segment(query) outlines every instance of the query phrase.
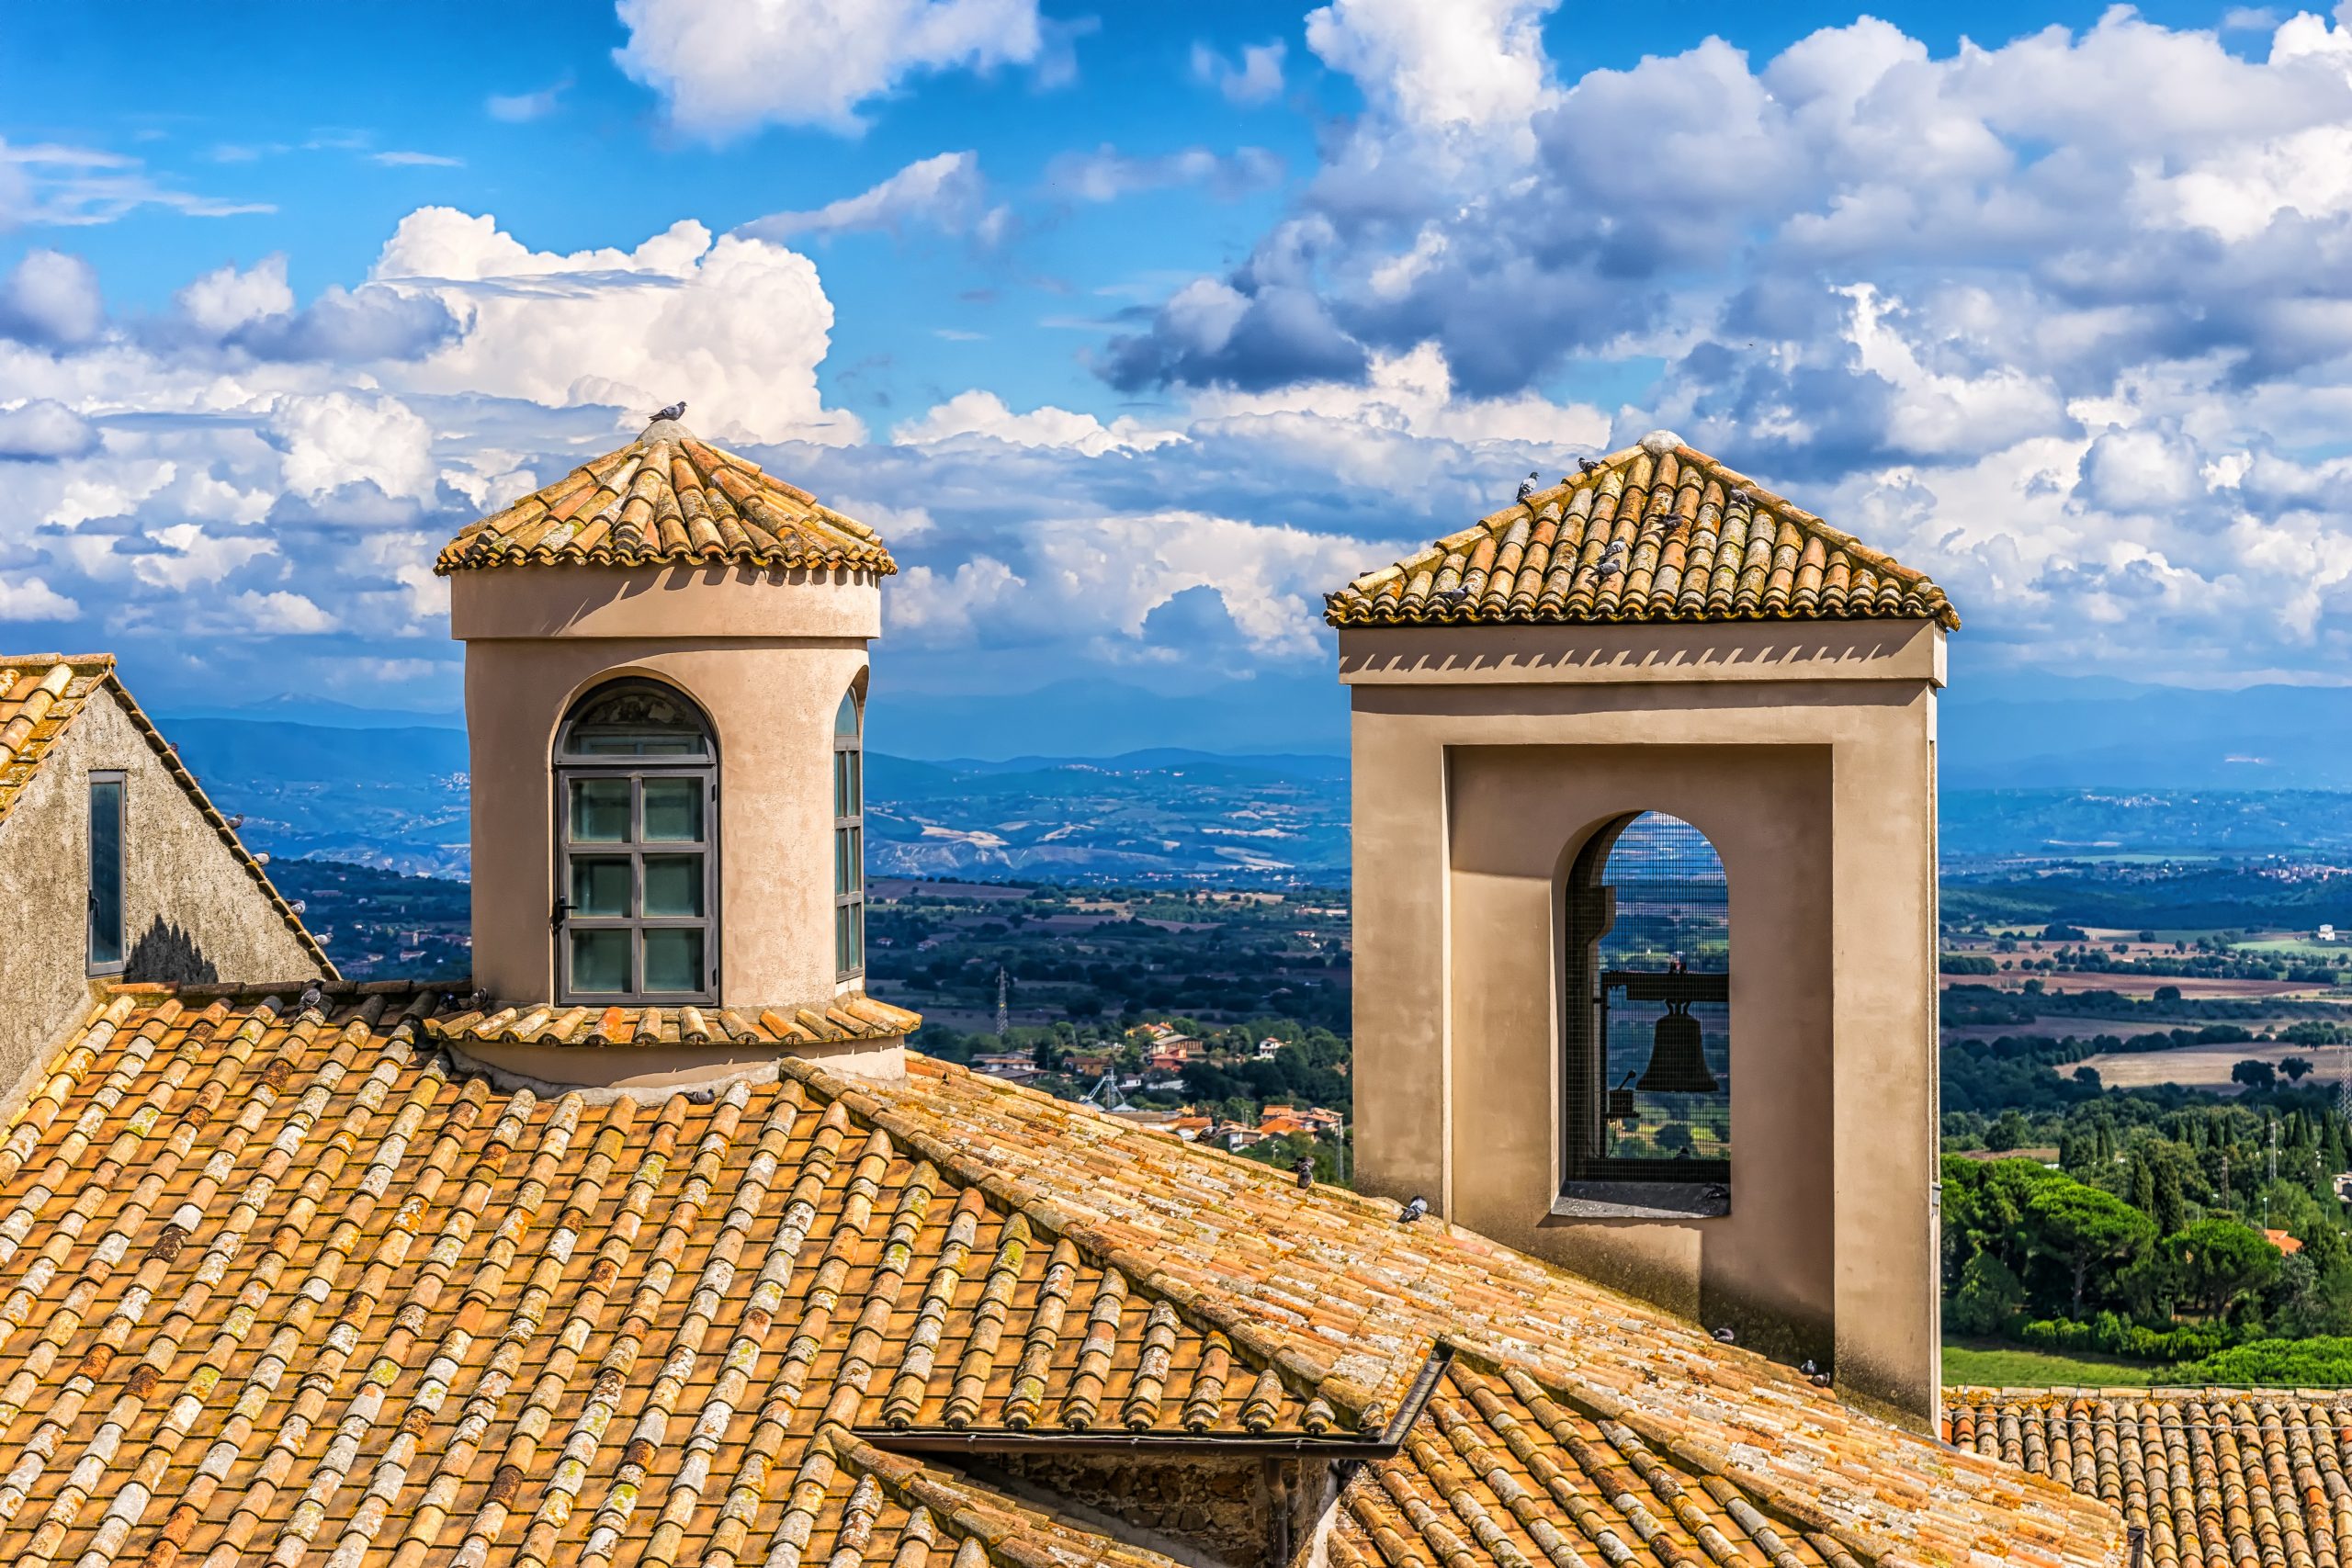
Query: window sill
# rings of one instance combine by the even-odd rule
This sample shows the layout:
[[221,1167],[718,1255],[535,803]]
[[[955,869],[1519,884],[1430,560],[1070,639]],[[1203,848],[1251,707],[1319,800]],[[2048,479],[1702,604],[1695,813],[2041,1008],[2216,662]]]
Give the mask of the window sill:
[[1731,1212],[1730,1190],[1727,1184],[1704,1182],[1573,1181],[1566,1184],[1550,1210],[1554,1217],[1579,1219],[1682,1220],[1727,1216]]

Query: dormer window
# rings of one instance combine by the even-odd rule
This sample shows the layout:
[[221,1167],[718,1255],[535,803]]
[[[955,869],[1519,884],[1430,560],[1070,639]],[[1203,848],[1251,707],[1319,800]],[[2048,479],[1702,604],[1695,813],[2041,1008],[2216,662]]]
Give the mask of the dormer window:
[[838,981],[862,977],[865,964],[863,849],[862,706],[857,690],[846,692],[836,713],[833,743],[833,773],[836,968]]
[[714,1000],[718,990],[717,759],[710,726],[699,708],[680,692],[656,682],[631,677],[600,685],[576,702],[560,729],[555,760],[558,881],[553,919],[556,933],[559,1000],[575,1003],[675,1003]]

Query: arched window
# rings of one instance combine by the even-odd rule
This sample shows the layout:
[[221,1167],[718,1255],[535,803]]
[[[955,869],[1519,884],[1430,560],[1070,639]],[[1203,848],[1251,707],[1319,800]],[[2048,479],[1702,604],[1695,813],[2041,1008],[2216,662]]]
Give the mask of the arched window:
[[833,741],[833,785],[837,978],[848,979],[863,976],[865,964],[863,847],[862,706],[859,693],[855,687],[845,693],[836,714]]
[[1695,1214],[1728,1213],[1731,1150],[1727,884],[1722,862],[1702,833],[1687,822],[1658,812],[1621,818],[1601,829],[1578,854],[1566,888],[1566,1197]]
[[696,705],[672,687],[630,677],[599,685],[576,701],[560,730],[556,754],[558,883],[554,908],[560,1001],[674,1003],[715,1000],[718,986],[716,750],[710,727]]

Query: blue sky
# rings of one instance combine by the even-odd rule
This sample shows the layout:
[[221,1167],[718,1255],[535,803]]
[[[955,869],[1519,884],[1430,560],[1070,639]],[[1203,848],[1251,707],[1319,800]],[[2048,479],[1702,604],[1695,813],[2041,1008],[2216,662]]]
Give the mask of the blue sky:
[[626,0],[616,6],[247,6],[236,29],[186,6],[50,6],[20,15],[0,74],[0,648],[112,647],[159,706],[289,694],[381,707],[454,709],[458,671],[430,554],[465,519],[621,441],[659,401],[885,530],[902,559],[878,670],[904,690],[1020,692],[1076,674],[1183,692],[1260,677],[1284,690],[1329,665],[1319,592],[1506,500],[1519,475],[1667,426],[1947,582],[1975,665],[2215,684],[2341,679],[2351,632],[2352,37],[2335,17],[2195,6],[1572,8],[1523,0],[1084,7],[1028,0]]

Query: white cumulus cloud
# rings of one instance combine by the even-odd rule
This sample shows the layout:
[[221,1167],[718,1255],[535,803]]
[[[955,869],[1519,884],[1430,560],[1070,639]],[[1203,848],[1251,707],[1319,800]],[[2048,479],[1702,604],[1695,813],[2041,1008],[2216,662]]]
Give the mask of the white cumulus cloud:
[[662,96],[672,122],[690,134],[718,141],[766,124],[810,125],[848,133],[863,129],[860,107],[917,74],[956,69],[980,71],[1039,61],[1047,42],[1035,0],[757,0],[717,7],[697,0],[619,0],[618,14],[630,36],[614,56],[624,72]]

